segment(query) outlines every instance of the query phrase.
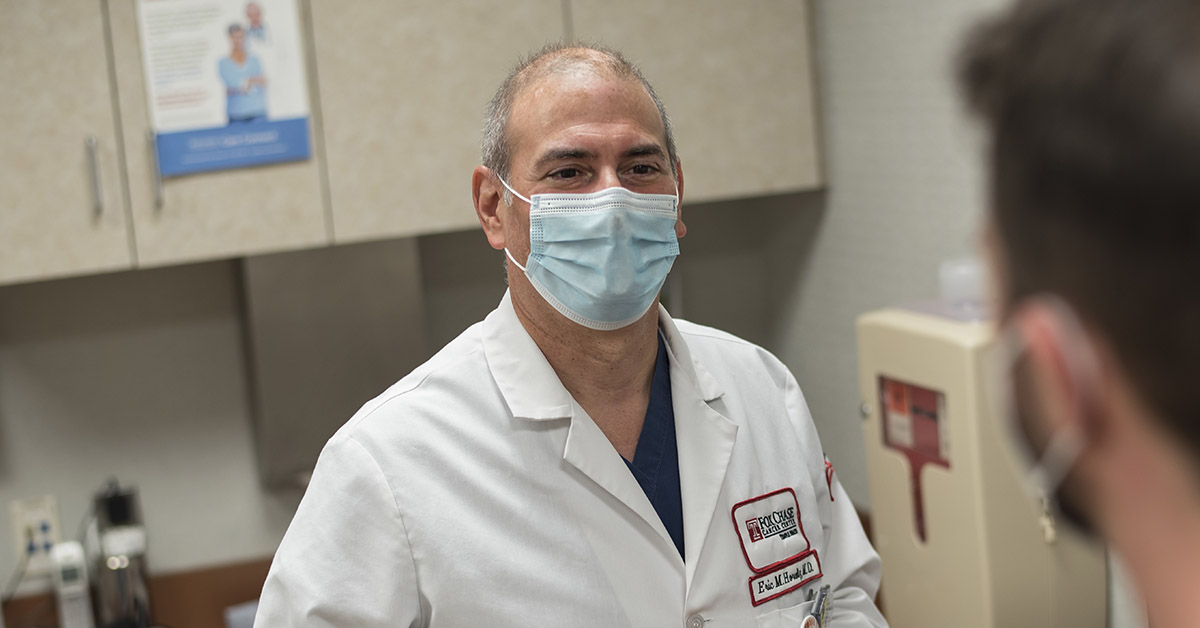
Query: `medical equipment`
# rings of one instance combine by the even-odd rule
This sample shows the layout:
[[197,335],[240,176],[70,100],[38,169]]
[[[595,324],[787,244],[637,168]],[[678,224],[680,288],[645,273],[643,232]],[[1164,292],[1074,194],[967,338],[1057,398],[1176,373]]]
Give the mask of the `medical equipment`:
[[58,612],[58,625],[62,628],[94,628],[94,622],[90,596],[85,553],[81,544],[75,541],[58,542],[51,550],[51,558],[53,565],[53,580]]
[[145,567],[146,535],[142,522],[136,489],[122,488],[114,480],[94,497],[101,553],[96,568],[97,609],[101,628],[143,628],[149,625],[150,611]]
[[829,601],[830,585],[824,585],[819,589],[809,615],[805,620],[802,628],[807,628],[810,624],[816,628],[823,628],[826,624],[826,619],[829,607]]
[[893,628],[1052,628],[1105,626],[1107,610],[1106,569],[1104,550],[1055,521],[1043,502],[1025,490],[1009,451],[997,407],[993,324],[982,318],[980,309],[969,312],[940,303],[910,309],[887,309],[862,315],[858,321],[860,384],[875,547],[883,560],[882,596],[885,614]]

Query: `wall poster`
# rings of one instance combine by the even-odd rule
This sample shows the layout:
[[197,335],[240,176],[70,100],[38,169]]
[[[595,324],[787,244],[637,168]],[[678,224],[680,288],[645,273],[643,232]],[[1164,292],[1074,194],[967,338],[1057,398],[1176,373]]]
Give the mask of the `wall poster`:
[[138,15],[151,124],[154,131],[159,169],[163,177],[307,159],[310,155],[309,112],[298,13],[294,0],[139,0]]

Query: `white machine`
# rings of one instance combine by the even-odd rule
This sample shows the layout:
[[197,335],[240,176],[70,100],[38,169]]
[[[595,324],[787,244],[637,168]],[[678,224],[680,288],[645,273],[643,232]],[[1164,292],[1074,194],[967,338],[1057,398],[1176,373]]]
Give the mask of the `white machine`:
[[51,552],[51,559],[54,565],[53,580],[57,603],[60,628],[94,628],[93,612],[90,599],[87,572],[87,562],[82,544],[74,541],[56,543]]
[[922,311],[890,309],[864,314],[858,321],[860,379],[875,545],[883,561],[882,605],[892,628],[1095,628],[1107,625],[1107,577],[1104,550],[1054,522],[1041,501],[1030,496],[1020,480],[1000,417],[994,409],[993,325],[986,321],[954,320],[951,308],[930,307]]

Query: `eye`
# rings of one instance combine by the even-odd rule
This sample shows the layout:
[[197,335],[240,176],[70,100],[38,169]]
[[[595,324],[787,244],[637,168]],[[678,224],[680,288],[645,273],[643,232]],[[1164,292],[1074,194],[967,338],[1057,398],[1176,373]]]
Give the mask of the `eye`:
[[548,177],[554,179],[564,180],[576,178],[582,174],[578,168],[566,167],[555,171],[549,174]]
[[633,174],[641,176],[653,174],[658,172],[658,168],[650,164],[639,164],[634,166],[630,169]]

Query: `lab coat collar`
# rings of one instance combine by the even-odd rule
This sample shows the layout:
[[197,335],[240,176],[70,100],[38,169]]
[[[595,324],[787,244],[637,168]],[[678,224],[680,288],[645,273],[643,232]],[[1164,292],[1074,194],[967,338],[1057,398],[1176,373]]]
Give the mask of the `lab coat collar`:
[[[659,327],[666,341],[670,354],[675,357],[675,364],[685,375],[691,379],[705,402],[711,402],[723,396],[724,392],[716,380],[702,364],[694,361],[686,343],[674,322],[666,310],[660,304],[659,309]],[[672,375],[673,381],[676,375],[673,370]]]
[[[485,318],[483,329],[483,344],[490,371],[515,417],[538,420],[568,418],[572,416],[572,399],[541,351],[520,322],[513,306],[510,293],[506,291],[498,307]],[[678,328],[665,309],[659,305],[659,325],[678,370],[692,381],[705,402],[710,402],[724,395],[718,383],[702,364],[694,362]]]
[[572,416],[572,399],[541,351],[519,320],[512,305],[510,293],[506,292],[498,307],[485,318],[483,326],[483,346],[490,372],[514,416],[537,420],[568,418]]
[[571,419],[563,451],[563,460],[573,466],[644,520],[662,540],[664,547],[674,551],[674,544],[645,494],[607,438],[587,413],[574,401],[516,315],[510,294],[506,293],[499,306],[484,320],[483,345],[490,371],[514,416],[530,420]]
[[[483,333],[484,350],[492,374],[514,416],[537,420],[572,418],[562,458],[592,480],[642,518],[658,535],[666,548],[673,549],[674,544],[646,496],[599,428],[573,400],[515,314],[510,295],[506,293],[498,308],[485,319]],[[708,405],[724,395],[719,383],[702,364],[695,362],[680,331],[664,308],[659,307],[659,324],[671,362],[671,376],[680,470],[686,556],[684,562],[687,589],[690,589],[712,521],[738,430],[737,425]]]
[[679,462],[680,483],[684,523],[686,590],[690,592],[712,522],[717,513],[717,506],[738,431],[738,425],[711,407],[710,403],[723,395],[723,391],[711,373],[700,363],[693,360],[689,349],[676,326],[665,310],[660,308],[660,328],[663,332],[672,361],[671,378]]

